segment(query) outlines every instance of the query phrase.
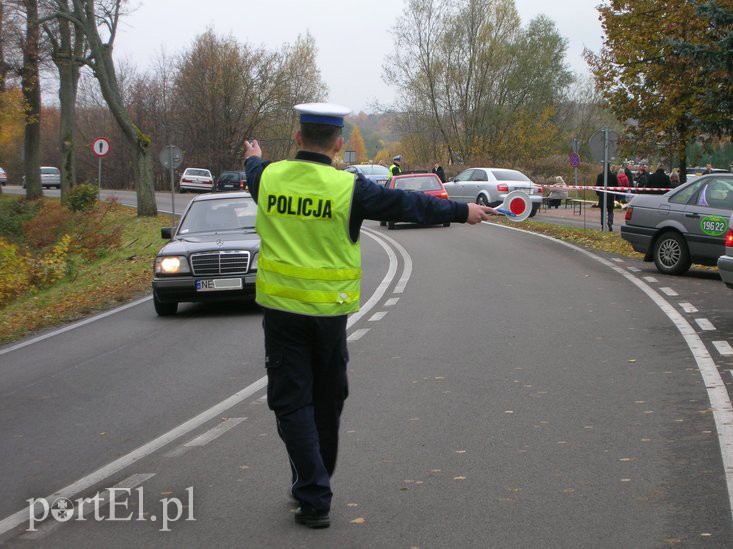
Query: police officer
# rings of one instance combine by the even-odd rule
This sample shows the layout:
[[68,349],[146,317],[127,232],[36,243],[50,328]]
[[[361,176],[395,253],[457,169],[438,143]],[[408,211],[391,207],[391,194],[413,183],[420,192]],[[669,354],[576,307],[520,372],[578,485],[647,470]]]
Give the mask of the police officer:
[[401,154],[393,157],[392,161],[392,165],[390,165],[389,170],[390,177],[398,175],[401,173],[401,166],[400,168],[401,160]]
[[275,413],[278,433],[284,442],[290,461],[292,477],[290,495],[300,503],[294,521],[312,528],[328,528],[331,497],[330,480],[336,465],[340,416],[348,394],[346,330],[347,315],[359,309],[361,266],[359,231],[363,220],[407,221],[430,224],[449,222],[477,223],[496,213],[492,208],[438,199],[422,194],[386,189],[364,178],[332,167],[330,162],[343,146],[342,126],[349,109],[330,104],[316,103],[295,106],[300,116],[300,128],[294,136],[299,149],[294,159],[270,163],[261,161],[261,150],[257,141],[245,142],[245,164],[250,192],[258,204],[256,227],[261,239],[256,286],[256,300],[262,307],[268,382],[267,395],[268,405]]

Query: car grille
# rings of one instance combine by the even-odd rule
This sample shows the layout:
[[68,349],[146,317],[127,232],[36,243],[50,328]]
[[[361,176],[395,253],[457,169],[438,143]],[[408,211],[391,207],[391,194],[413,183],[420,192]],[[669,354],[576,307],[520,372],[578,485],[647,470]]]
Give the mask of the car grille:
[[249,268],[250,256],[250,251],[222,251],[220,252],[209,252],[192,254],[191,259],[193,275],[200,276],[237,275],[246,274]]

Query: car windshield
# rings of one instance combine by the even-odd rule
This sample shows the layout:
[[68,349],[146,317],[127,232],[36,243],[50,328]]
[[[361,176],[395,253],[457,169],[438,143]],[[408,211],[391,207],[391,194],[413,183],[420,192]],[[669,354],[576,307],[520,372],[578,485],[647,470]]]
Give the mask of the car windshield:
[[206,170],[200,169],[187,169],[184,175],[209,177],[210,173]]
[[359,166],[359,170],[366,176],[382,176],[389,177],[389,171],[386,167],[379,165],[363,165]]
[[256,204],[252,198],[242,197],[236,198],[194,201],[181,223],[178,233],[180,235],[199,233],[249,229],[254,228],[255,224],[257,208]]
[[394,188],[409,191],[441,190],[440,184],[437,178],[432,176],[426,176],[422,177],[399,178],[394,181]]
[[56,168],[41,168],[41,174],[50,174],[55,175],[59,173],[59,170]]
[[515,181],[530,182],[529,178],[520,172],[513,171],[507,170],[491,170],[492,173],[497,180],[502,181]]
[[238,173],[234,172],[224,172],[219,176],[219,180],[222,181],[238,181],[240,180],[240,176]]

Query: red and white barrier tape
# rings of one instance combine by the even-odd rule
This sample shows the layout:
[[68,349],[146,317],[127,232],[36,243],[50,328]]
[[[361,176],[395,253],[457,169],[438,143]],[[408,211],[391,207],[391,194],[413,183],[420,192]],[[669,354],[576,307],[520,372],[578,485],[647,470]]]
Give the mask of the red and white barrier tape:
[[575,190],[601,190],[601,191],[609,189],[642,192],[649,192],[668,191],[674,188],[661,188],[639,187],[627,187],[611,186],[607,187],[599,186],[575,186],[553,185],[538,185],[545,189]]

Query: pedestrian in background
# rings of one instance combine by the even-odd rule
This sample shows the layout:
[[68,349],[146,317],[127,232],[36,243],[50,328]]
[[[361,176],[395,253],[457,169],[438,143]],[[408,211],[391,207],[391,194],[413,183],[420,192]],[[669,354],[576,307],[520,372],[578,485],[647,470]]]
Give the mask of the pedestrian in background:
[[[604,214],[603,209],[605,201],[606,211],[606,224],[608,231],[613,232],[614,211],[613,213],[615,196],[608,192],[597,190],[598,202],[598,206],[600,213],[601,231],[605,229],[603,225]],[[607,170],[607,187],[610,188],[618,186],[616,173],[609,164]],[[602,171],[597,175],[596,182],[596,187],[604,187],[604,172]]]
[[643,188],[647,187],[648,183],[648,179],[649,175],[647,171],[647,167],[645,164],[641,164],[639,168],[639,172],[637,176],[636,185],[639,188]]
[[673,169],[670,175],[670,187],[675,188],[680,185],[680,177],[679,172],[677,168],[676,168],[674,169]]
[[[660,164],[654,173],[649,176],[647,186],[650,189],[665,189],[670,188],[670,176],[665,173],[664,167]],[[663,194],[667,192],[666,190],[658,190],[654,191],[650,191],[650,194]]]
[[440,178],[441,182],[445,183],[446,179],[444,171],[442,167],[439,163],[435,162],[433,166],[432,173],[436,174],[436,175]]
[[256,282],[256,301],[263,309],[268,406],[275,414],[278,433],[285,444],[291,469],[290,495],[301,504],[293,516],[296,522],[311,528],[328,528],[332,494],[330,480],[336,467],[340,417],[348,391],[346,366],[348,361],[346,338],[347,315],[359,310],[361,271],[360,228],[364,220],[406,221],[428,224],[455,222],[476,224],[497,213],[492,208],[381,187],[363,177],[334,168],[330,163],[343,147],[342,127],[349,108],[317,103],[294,106],[300,117],[300,127],[294,138],[299,150],[294,159],[270,163],[261,161],[262,152],[257,141],[245,142],[245,165],[250,192],[258,206],[256,229],[261,239]]
[[624,169],[624,172],[626,176],[629,183],[629,186],[634,186],[635,184],[634,175],[632,169],[632,165],[630,162],[626,162]]
[[[622,168],[617,171],[616,176],[617,174],[617,179],[618,187],[630,187],[630,182],[626,174],[625,169]],[[618,199],[622,204],[626,202],[627,195],[617,195]],[[627,192],[630,189],[622,189]]]

